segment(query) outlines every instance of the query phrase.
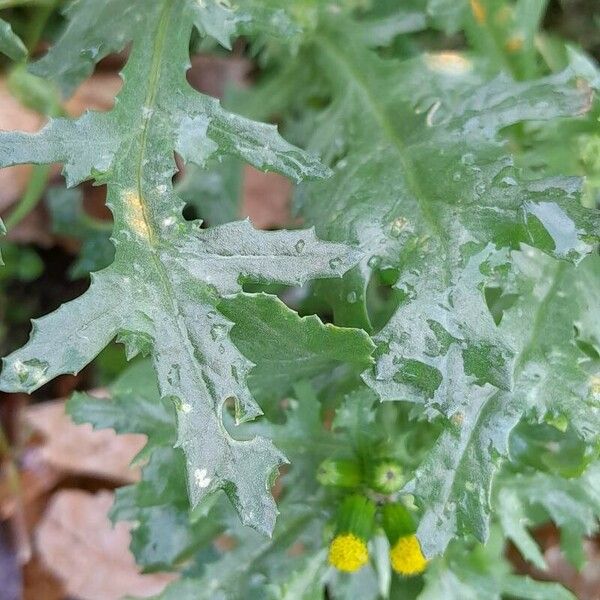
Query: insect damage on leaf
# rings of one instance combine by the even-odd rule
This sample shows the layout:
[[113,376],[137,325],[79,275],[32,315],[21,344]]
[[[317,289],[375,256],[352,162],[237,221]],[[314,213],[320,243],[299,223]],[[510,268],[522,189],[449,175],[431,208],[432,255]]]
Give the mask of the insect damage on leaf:
[[[264,170],[276,170],[296,180],[327,175],[327,169],[311,156],[282,140],[274,127],[256,123],[224,111],[217,101],[194,92],[184,78],[189,61],[188,44],[193,24],[189,3],[172,0],[144,3],[144,10],[135,10],[135,24],[123,34],[123,41],[133,37],[132,52],[123,73],[124,86],[111,113],[89,113],[77,120],[53,119],[39,134],[3,133],[0,137],[0,162],[4,166],[20,163],[63,161],[66,179],[71,184],[90,178],[108,185],[107,203],[114,215],[113,242],[116,248],[114,263],[92,276],[92,286],[79,298],[34,323],[29,343],[5,359],[0,382],[3,391],[32,391],[59,374],[79,372],[117,335],[126,342],[129,356],[150,348],[161,395],[174,401],[178,414],[178,444],[183,450],[186,461],[189,494],[193,507],[219,489],[226,490],[244,522],[267,534],[272,530],[277,512],[268,488],[274,471],[286,459],[268,440],[258,437],[243,442],[232,438],[222,424],[225,399],[235,397],[238,421],[251,419],[262,413],[245,384],[252,365],[229,340],[232,323],[218,311],[221,298],[240,291],[243,280],[271,281],[299,286],[312,277],[338,277],[355,264],[360,255],[347,245],[320,241],[312,231],[256,232],[247,220],[205,230],[181,217],[182,204],[173,191],[171,180],[175,170],[173,151],[178,150],[184,160],[200,162],[206,156],[236,155]],[[91,34],[85,18],[91,3],[84,2],[71,8],[71,24],[55,53]]]

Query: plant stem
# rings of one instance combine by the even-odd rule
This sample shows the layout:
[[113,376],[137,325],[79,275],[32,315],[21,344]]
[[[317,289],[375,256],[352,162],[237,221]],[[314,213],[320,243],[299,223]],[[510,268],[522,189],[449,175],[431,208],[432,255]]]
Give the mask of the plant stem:
[[41,37],[48,20],[54,11],[58,0],[49,0],[49,2],[33,7],[32,10],[33,11],[30,22],[29,21],[24,41],[30,54],[36,47]]
[[15,227],[33,210],[39,201],[45,189],[49,174],[51,169],[51,165],[35,165],[25,191],[21,199],[15,208],[5,220],[5,225],[8,231]]

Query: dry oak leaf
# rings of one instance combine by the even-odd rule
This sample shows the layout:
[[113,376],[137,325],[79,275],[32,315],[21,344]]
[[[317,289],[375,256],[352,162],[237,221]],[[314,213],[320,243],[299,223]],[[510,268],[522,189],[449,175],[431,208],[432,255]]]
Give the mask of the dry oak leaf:
[[[23,107],[8,89],[5,80],[0,79],[0,105],[2,109],[0,113],[0,130],[7,131],[17,130],[32,133],[38,130],[43,125],[43,118],[33,111]],[[26,186],[32,167],[28,165],[18,165],[0,170],[0,213],[12,205],[20,197]]]
[[62,400],[33,405],[27,409],[26,420],[30,426],[44,437],[44,443],[41,449],[42,455],[49,465],[64,472],[96,477],[124,483],[137,481],[140,475],[139,469],[129,466],[132,460],[145,444],[146,436],[138,434],[117,435],[113,430],[94,430],[90,424],[75,425],[65,413],[65,406]]
[[113,502],[114,494],[105,491],[94,494],[77,490],[64,490],[55,494],[36,532],[36,544],[38,552],[48,569],[62,581],[69,596],[82,600],[117,600],[129,595],[142,598],[159,594],[167,584],[177,577],[173,574],[161,573],[141,575],[128,548],[130,540],[129,526],[121,522],[113,526],[106,515]]

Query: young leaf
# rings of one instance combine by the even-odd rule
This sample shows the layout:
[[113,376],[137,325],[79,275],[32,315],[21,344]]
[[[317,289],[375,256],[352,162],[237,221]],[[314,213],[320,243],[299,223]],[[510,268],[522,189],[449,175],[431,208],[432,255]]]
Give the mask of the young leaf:
[[600,515],[600,489],[599,482],[600,466],[596,463],[579,478],[567,479],[543,472],[527,473],[509,473],[498,480],[497,506],[504,535],[513,541],[523,556],[540,568],[546,569],[545,562],[536,544],[524,527],[528,524],[533,525],[550,519],[561,529],[561,546],[568,560],[578,569],[583,568],[586,559],[583,547],[584,537],[593,535],[598,529],[598,519]]
[[300,317],[275,297],[262,294],[240,294],[223,300],[219,307],[220,312],[235,324],[231,332],[231,338],[238,349],[256,364],[249,376],[250,388],[257,399],[268,398],[282,398],[289,392],[294,382],[311,378],[330,371],[343,364],[349,365],[359,372],[372,363],[371,355],[374,346],[366,332],[354,329],[346,329],[323,323],[315,316]]
[[528,600],[575,600],[574,595],[559,584],[536,581],[528,577],[511,574],[510,566],[503,555],[504,543],[496,529],[486,545],[468,548],[464,545],[456,544],[450,546],[444,558],[433,562],[425,577],[425,587],[418,596],[418,600],[436,600],[440,598],[451,600],[499,600],[506,597]]
[[[235,397],[238,420],[249,420],[261,413],[244,382],[251,365],[228,339],[231,323],[217,311],[222,298],[241,290],[242,279],[252,279],[298,285],[314,277],[339,276],[358,261],[358,254],[345,245],[318,241],[313,231],[258,232],[246,221],[203,230],[181,218],[181,202],[172,191],[175,150],[186,160],[202,164],[206,157],[234,154],[261,169],[274,169],[297,180],[328,174],[317,160],[282,140],[273,126],[259,124],[225,112],[216,100],[195,93],[185,80],[192,20],[188,3],[163,0],[136,9],[133,46],[123,77],[125,82],[114,109],[108,113],[87,113],[78,120],[54,119],[38,134],[5,133],[0,136],[0,164],[65,162],[64,173],[70,185],[89,178],[108,184],[108,204],[114,215],[115,260],[110,267],[92,275],[91,287],[84,295],[34,323],[30,343],[5,359],[0,386],[5,391],[32,391],[60,373],[77,373],[116,335],[125,343],[128,356],[151,350],[161,396],[175,401],[178,414],[178,444],[185,453],[190,500],[193,507],[219,489],[224,489],[239,511],[243,521],[268,534],[273,528],[276,510],[267,485],[271,475],[284,458],[269,441],[259,438],[243,441],[234,440],[222,426],[222,408],[226,398]],[[80,13],[77,26],[88,22]]]
[[[274,532],[272,540],[266,540],[255,533],[242,530],[237,524],[228,523],[227,531],[234,545],[233,549],[221,553],[212,561],[192,566],[184,578],[168,586],[164,592],[153,600],[211,600],[215,598],[293,598],[308,599],[302,588],[298,596],[273,595],[276,590],[285,590],[298,584],[296,579],[304,569],[316,575],[317,581],[309,582],[314,586],[320,579],[319,575],[323,573],[326,559],[324,552],[318,550],[318,532],[322,524],[313,507],[287,501],[281,504],[282,518]],[[304,553],[297,555],[290,548],[303,544]]]
[[[510,264],[509,250],[525,242],[559,258],[577,262],[592,251],[598,238],[599,212],[583,209],[579,201],[580,182],[572,177],[530,181],[516,168],[500,136],[501,129],[520,121],[549,119],[579,114],[589,109],[592,90],[570,70],[535,82],[517,83],[504,74],[489,80],[478,64],[456,53],[433,54],[402,63],[381,59],[350,40],[352,29],[337,27],[331,33],[326,30],[316,39],[316,62],[328,76],[334,100],[322,116],[311,146],[333,162],[334,176],[326,182],[309,185],[300,199],[302,212],[324,237],[334,240],[351,239],[359,244],[366,258],[343,279],[334,309],[345,323],[368,326],[368,314],[347,309],[347,297],[364,305],[372,269],[396,269],[399,274],[394,286],[401,294],[399,305],[387,324],[374,338],[377,344],[375,368],[364,373],[364,381],[384,400],[403,400],[423,404],[431,416],[445,415],[446,428],[409,487],[425,510],[418,532],[426,555],[442,551],[452,535],[471,533],[484,540],[488,532],[490,486],[499,455],[506,454],[508,435],[527,409],[520,396],[511,395],[518,355],[529,329],[520,326],[520,340],[496,327],[485,301],[484,288],[495,272]],[[333,204],[325,206],[318,198],[330,195]]]
[[66,405],[66,412],[76,424],[90,423],[95,429],[112,428],[118,433],[136,433],[145,434],[148,438],[147,444],[136,460],[149,455],[153,448],[164,445],[173,446],[176,439],[176,421],[173,407],[161,401],[155,375],[150,361],[144,360],[130,366],[110,387],[110,398],[100,400],[86,393],[75,392]]
[[10,24],[3,19],[0,19],[0,52],[15,61],[23,60],[27,55],[27,49],[19,37],[14,33]]

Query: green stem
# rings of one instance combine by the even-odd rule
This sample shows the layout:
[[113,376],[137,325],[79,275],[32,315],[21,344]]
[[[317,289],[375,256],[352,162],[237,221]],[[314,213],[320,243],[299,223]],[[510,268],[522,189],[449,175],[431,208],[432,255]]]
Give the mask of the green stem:
[[35,49],[41,37],[48,20],[53,13],[58,2],[58,0],[49,0],[49,2],[41,6],[37,6],[32,9],[32,16],[27,28],[24,41],[30,53]]
[[17,7],[28,6],[44,7],[50,4],[54,4],[56,0],[0,0],[0,10]]
[[51,169],[51,165],[35,165],[25,191],[21,199],[9,216],[5,219],[5,226],[9,231],[18,225],[36,206],[43,194]]
[[93,217],[89,215],[85,212],[83,212],[80,217],[82,224],[91,229],[98,231],[106,232],[110,233],[113,229],[113,225],[111,221],[98,219]]

